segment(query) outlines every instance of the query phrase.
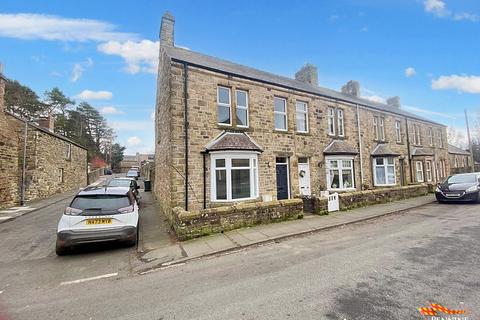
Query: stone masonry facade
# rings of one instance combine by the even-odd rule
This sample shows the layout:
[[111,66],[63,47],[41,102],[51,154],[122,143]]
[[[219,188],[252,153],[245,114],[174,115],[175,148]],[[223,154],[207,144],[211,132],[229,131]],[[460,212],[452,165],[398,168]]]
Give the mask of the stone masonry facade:
[[[27,132],[24,199],[26,204],[30,201],[49,197],[57,193],[74,190],[87,185],[87,149],[47,129],[29,122]],[[0,209],[20,204],[21,200],[25,128],[25,121],[16,116],[4,111],[3,101],[4,85],[0,85],[0,168],[2,179],[0,183]]]
[[[382,174],[396,177],[388,186],[395,187],[405,185],[438,181],[449,173],[449,166],[445,126],[411,114],[401,109],[398,98],[390,105],[377,106],[357,97],[359,90],[328,94],[317,93],[316,78],[316,69],[309,75],[302,71],[300,80],[292,83],[301,87],[301,81],[314,81],[300,91],[275,81],[274,75],[262,74],[263,79],[256,78],[260,71],[241,66],[238,76],[229,70],[233,67],[225,61],[173,47],[161,41],[157,89],[155,183],[154,190],[163,210],[171,218],[171,208],[179,207],[197,210],[233,204],[238,201],[212,201],[212,173],[212,153],[208,151],[208,146],[225,132],[243,133],[262,149],[255,157],[258,165],[250,177],[258,177],[257,193],[245,202],[276,200],[279,194],[279,159],[286,159],[288,179],[288,197],[292,198],[300,194],[300,179],[304,179],[299,168],[308,162],[311,194],[319,195],[321,191],[329,190],[337,172],[331,161],[351,161],[353,178],[343,185],[348,188],[329,191],[346,192],[385,188],[374,181],[382,178]],[[228,88],[231,93],[231,121],[229,125],[219,124],[219,87]],[[239,126],[237,112],[238,106],[235,97],[237,90],[245,92],[248,98],[248,127]],[[277,97],[286,100],[286,130],[275,130],[276,113],[274,106]],[[297,101],[306,105],[308,130],[299,130]],[[172,29],[173,18],[169,15],[169,20],[162,20],[162,39],[168,38],[164,33]],[[333,141],[340,146],[339,150],[327,152]],[[382,167],[377,166],[376,158],[381,158],[385,161]],[[328,119],[333,119],[336,127],[333,133]],[[343,132],[339,132],[340,123],[339,116],[342,120]],[[387,172],[387,160],[392,162]],[[251,72],[251,76],[245,75],[244,71]]]

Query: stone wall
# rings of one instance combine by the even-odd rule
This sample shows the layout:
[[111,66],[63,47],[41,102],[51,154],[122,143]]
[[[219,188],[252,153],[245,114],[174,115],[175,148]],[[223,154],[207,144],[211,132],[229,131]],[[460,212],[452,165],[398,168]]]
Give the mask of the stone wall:
[[[25,200],[26,202],[38,199],[46,198],[55,194],[77,189],[86,186],[87,182],[87,150],[53,133],[41,129],[32,125],[28,125],[25,182]],[[21,177],[21,169],[23,165],[23,154],[25,122],[9,114],[5,114],[12,129],[11,138],[13,137],[18,141],[16,154],[17,154],[19,169],[19,177]],[[68,157],[67,149],[70,144],[71,155]]]
[[179,207],[173,208],[173,228],[177,236],[180,240],[184,240],[206,235],[254,225],[302,218],[303,216],[303,205],[301,199],[291,199],[285,200],[266,202],[246,203],[202,210],[190,211],[186,211]]
[[[427,195],[429,192],[432,185],[423,184],[399,187],[377,189],[343,193],[339,193],[339,200],[340,210],[349,210],[355,208],[405,199],[420,196]],[[304,197],[304,211],[321,215],[328,214],[328,199],[325,197]]]
[[5,82],[6,80],[0,72],[0,178],[0,209],[13,206],[19,204],[19,178],[18,151],[18,142],[8,121],[4,111],[4,102]]

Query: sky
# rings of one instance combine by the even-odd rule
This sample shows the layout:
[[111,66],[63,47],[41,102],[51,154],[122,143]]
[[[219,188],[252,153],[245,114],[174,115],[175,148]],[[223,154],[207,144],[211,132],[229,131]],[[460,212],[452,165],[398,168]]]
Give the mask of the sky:
[[168,10],[175,16],[175,45],[291,78],[305,62],[318,66],[319,85],[339,91],[343,84],[352,79],[360,82],[362,96],[380,102],[391,96],[400,96],[403,108],[461,131],[465,130],[464,109],[468,111],[472,125],[480,114],[480,0],[400,0],[378,1],[374,0],[302,1],[183,1],[179,0],[153,1],[73,1],[2,0],[0,7],[0,59],[6,76],[28,86],[41,95],[56,86],[77,102],[87,101],[101,112],[116,131],[118,142],[127,147],[126,154],[154,152],[154,132],[153,123],[156,89],[158,39],[161,17]]

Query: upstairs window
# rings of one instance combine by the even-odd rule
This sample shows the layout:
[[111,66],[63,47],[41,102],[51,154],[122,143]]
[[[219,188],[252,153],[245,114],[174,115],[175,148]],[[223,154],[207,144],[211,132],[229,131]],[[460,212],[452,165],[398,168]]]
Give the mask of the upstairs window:
[[238,127],[247,127],[249,126],[248,119],[248,95],[246,91],[240,90],[236,90],[236,123]]
[[67,160],[71,160],[71,144],[69,143],[67,143],[66,148],[66,158]]
[[420,130],[420,126],[418,124],[414,124],[413,128],[414,130],[413,139],[414,141],[412,142],[416,145],[421,145],[421,139]]
[[278,97],[274,97],[274,120],[275,130],[283,131],[287,131],[287,116],[286,99]]
[[395,123],[396,142],[401,144],[402,140],[401,123],[400,120],[396,120]]
[[337,114],[338,132],[338,136],[344,137],[344,114],[342,109],[337,109]]
[[335,135],[335,112],[334,108],[330,107],[327,109],[328,135]]
[[432,146],[434,145],[433,130],[431,127],[429,127],[428,132],[428,137],[429,145]]
[[437,138],[438,142],[437,140],[438,144],[437,142],[438,147],[443,148],[443,137],[442,132],[443,131],[439,130],[437,132]]
[[309,131],[308,124],[308,106],[306,103],[297,101],[296,104],[296,119],[297,131],[299,132],[306,133]]
[[218,124],[223,125],[231,125],[231,92],[230,88],[219,86],[217,92],[217,120]]
[[385,133],[384,122],[384,118],[379,116],[374,116],[373,122],[374,128],[374,132],[375,140],[385,141]]

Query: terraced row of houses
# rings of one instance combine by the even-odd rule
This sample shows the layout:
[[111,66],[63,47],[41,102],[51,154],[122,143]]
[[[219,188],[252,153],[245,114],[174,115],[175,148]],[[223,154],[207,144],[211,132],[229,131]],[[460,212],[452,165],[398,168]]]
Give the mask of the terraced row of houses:
[[401,105],[398,97],[391,98],[384,104],[361,98],[359,82],[349,81],[340,92],[318,86],[317,67],[308,64],[301,68],[293,79],[273,74],[174,46],[174,17],[168,13],[163,16],[161,27],[156,116],[156,144],[155,193],[165,211],[178,205],[189,211],[246,201],[264,201],[291,198],[297,195],[319,195],[321,191],[341,192],[398,186],[427,182],[437,182],[450,173],[446,126],[405,110]]

